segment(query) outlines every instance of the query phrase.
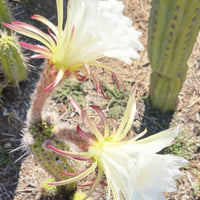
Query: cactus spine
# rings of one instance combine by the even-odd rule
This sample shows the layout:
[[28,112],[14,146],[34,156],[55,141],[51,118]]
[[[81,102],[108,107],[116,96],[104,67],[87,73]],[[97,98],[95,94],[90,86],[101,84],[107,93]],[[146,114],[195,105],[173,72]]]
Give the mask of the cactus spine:
[[25,59],[21,51],[21,48],[15,35],[7,35],[7,33],[5,32],[0,32],[0,58],[1,66],[5,76],[6,76],[7,82],[9,82],[13,84],[14,85],[18,85],[19,82],[24,80],[26,77],[26,70]]
[[178,95],[182,87],[182,85],[186,77],[188,67],[187,62],[192,51],[193,46],[196,38],[200,29],[200,0],[152,0],[152,7],[149,20],[148,45],[148,53],[153,71],[151,75],[150,86],[150,96],[152,103],[154,107],[159,109],[163,112],[174,110],[178,100]]

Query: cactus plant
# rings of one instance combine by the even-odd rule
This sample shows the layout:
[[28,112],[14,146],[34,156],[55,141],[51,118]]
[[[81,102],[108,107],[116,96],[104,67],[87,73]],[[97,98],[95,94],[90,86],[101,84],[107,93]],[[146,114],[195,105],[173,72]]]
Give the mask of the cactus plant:
[[7,0],[0,0],[0,29],[4,29],[3,28],[5,29],[5,25],[4,27],[1,23],[2,22],[10,23],[12,18],[12,17],[9,7]]
[[[69,198],[69,200],[77,200],[84,199],[86,196],[86,194],[82,192],[76,191],[75,193],[70,195]],[[86,198],[86,200],[91,200],[91,198]]]
[[42,192],[45,196],[51,196],[49,197],[56,195],[58,192],[58,187],[50,185],[47,183],[55,182],[55,179],[51,177],[49,178],[48,178],[43,182],[41,186]]
[[[30,134],[32,135],[33,139],[34,142],[30,145],[31,152],[33,153],[35,159],[40,163],[42,167],[48,171],[51,176],[57,181],[64,180],[66,179],[66,175],[62,174],[62,172],[66,172],[73,173],[76,171],[77,161],[56,154],[48,148],[48,144],[53,144],[58,148],[69,150],[69,148],[67,144],[61,141],[58,141],[56,137],[53,133],[53,125],[45,122],[40,122],[33,125],[30,125],[29,130]],[[71,191],[75,189],[76,183],[71,183],[73,184],[66,185],[61,188],[67,191]],[[53,189],[52,192],[55,193],[55,189]],[[41,185],[44,187],[45,184]]]
[[154,107],[159,109],[163,112],[174,110],[177,104],[178,99],[178,95],[182,87],[183,82],[185,81],[186,75],[188,69],[187,60],[189,59],[195,40],[200,29],[200,0],[152,0],[152,7],[149,20],[148,47],[148,53],[153,71],[151,75],[150,86],[150,96],[152,103]]
[[19,46],[17,36],[13,35],[12,31],[8,29],[4,26],[3,27],[2,22],[10,23],[12,19],[12,17],[9,6],[8,2],[5,0],[0,0],[0,64],[1,70],[3,71],[6,78],[6,83],[1,83],[5,86],[8,82],[14,85],[18,85],[18,83],[26,78],[26,71],[25,58],[22,53],[20,45]]
[[4,31],[5,32],[0,32],[0,58],[1,66],[5,76],[6,76],[7,82],[9,82],[14,85],[18,85],[19,82],[24,80],[26,77],[26,68],[25,59],[22,53],[20,45],[19,45],[17,37],[14,35],[13,34],[9,35]]

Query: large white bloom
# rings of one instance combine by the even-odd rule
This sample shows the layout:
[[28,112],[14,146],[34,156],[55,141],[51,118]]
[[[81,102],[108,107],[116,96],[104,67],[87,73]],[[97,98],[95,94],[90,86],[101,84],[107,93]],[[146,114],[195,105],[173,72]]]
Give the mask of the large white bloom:
[[[70,65],[69,62],[75,62],[72,65],[81,61],[87,63],[93,62],[97,59],[105,56],[114,57],[129,63],[131,62],[130,58],[140,58],[136,50],[143,50],[143,46],[138,40],[141,33],[135,30],[132,26],[132,21],[127,17],[123,15],[124,5],[121,1],[113,0],[104,1],[92,0],[74,0],[70,2],[68,10],[68,19],[65,27],[68,33],[74,28],[74,33],[73,38],[71,44],[71,51],[69,56],[67,60],[65,60],[65,65]],[[70,38],[69,33],[65,39],[69,44]],[[58,52],[59,55],[63,53],[61,48]],[[64,53],[68,51],[66,46]]]
[[143,50],[143,45],[137,40],[141,34],[133,28],[131,19],[123,15],[124,4],[120,1],[114,0],[103,1],[97,0],[73,0],[69,1],[67,9],[67,19],[64,23],[63,0],[56,0],[57,8],[58,22],[56,26],[43,16],[35,15],[31,18],[41,22],[48,26],[49,30],[49,35],[43,32],[37,28],[28,24],[14,21],[10,24],[2,23],[7,27],[14,30],[19,33],[39,41],[42,45],[34,45],[23,42],[19,42],[23,47],[38,53],[31,58],[44,58],[48,60],[51,66],[51,70],[56,76],[53,86],[59,83],[64,76],[67,77],[72,74],[79,80],[84,81],[87,75],[91,75],[93,79],[97,82],[97,78],[89,70],[88,66],[91,65],[107,69],[114,73],[115,70],[101,63],[98,59],[107,56],[116,58],[131,64],[131,58],[139,58],[137,51]]
[[105,144],[102,150],[102,154],[101,158],[107,179],[109,185],[113,192],[115,199],[119,200],[123,199],[122,196],[127,200],[162,200],[166,199],[163,192],[173,192],[177,190],[175,180],[181,176],[181,171],[180,173],[179,168],[183,166],[188,162],[184,158],[176,156],[170,155],[160,155],[156,153],[167,146],[176,137],[178,133],[178,128],[162,132],[150,137],[136,141],[127,141],[126,144],[120,144],[112,146]]
[[[187,163],[187,162],[184,158],[170,155],[161,155],[156,153],[172,143],[174,139],[178,134],[178,128],[173,128],[145,138],[141,139],[145,132],[140,134],[134,138],[129,138],[128,133],[131,127],[136,111],[136,104],[134,96],[135,92],[135,86],[132,91],[122,120],[119,127],[113,119],[109,122],[113,123],[113,130],[110,129],[108,120],[100,109],[95,106],[91,106],[98,114],[101,119],[104,128],[101,134],[99,129],[94,123],[86,114],[82,108],[71,98],[71,102],[83,119],[85,123],[89,126],[90,130],[94,137],[91,136],[86,133],[78,126],[77,131],[80,136],[88,145],[84,148],[87,152],[68,152],[56,149],[50,145],[49,147],[57,153],[81,160],[90,160],[93,164],[85,171],[70,179],[54,183],[50,185],[62,185],[76,181],[86,176],[97,168],[98,168],[98,174],[89,194],[91,194],[99,183],[100,183],[103,173],[105,173],[109,190],[112,190],[115,200],[162,200],[166,199],[163,192],[172,192],[176,190],[176,184],[174,180],[180,177],[181,173],[178,169]],[[70,177],[70,173],[66,174]]]

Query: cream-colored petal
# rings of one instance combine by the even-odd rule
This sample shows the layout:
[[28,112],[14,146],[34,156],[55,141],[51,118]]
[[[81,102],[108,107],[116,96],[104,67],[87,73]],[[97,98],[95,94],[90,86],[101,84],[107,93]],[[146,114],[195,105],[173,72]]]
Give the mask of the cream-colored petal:
[[135,97],[136,87],[137,85],[135,84],[131,92],[127,105],[125,112],[118,129],[117,130],[116,134],[113,136],[113,140],[118,141],[120,141],[126,137],[126,135],[129,131],[131,127],[131,125],[134,119],[136,111],[136,104]]
[[177,127],[173,128],[171,128],[161,132],[148,137],[146,137],[146,138],[131,142],[127,144],[126,143],[128,150],[129,148],[133,151],[141,152],[146,153],[155,153],[160,151],[164,148],[170,145],[171,142],[178,136],[179,128]]

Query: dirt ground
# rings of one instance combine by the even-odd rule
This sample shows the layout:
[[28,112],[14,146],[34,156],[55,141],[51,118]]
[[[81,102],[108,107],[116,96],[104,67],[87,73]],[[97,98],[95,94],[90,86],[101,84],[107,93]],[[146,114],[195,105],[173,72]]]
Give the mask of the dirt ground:
[[[173,125],[180,125],[181,129],[181,134],[187,132],[187,141],[182,142],[182,145],[190,144],[186,150],[186,154],[189,163],[186,167],[182,169],[183,177],[177,181],[178,192],[165,195],[168,199],[177,200],[200,200],[200,102],[200,34],[197,39],[192,54],[188,63],[189,67],[187,77],[179,96],[179,103],[174,113],[170,113],[162,114],[152,108],[148,97],[149,85],[149,80],[151,72],[151,68],[146,49],[147,45],[148,19],[150,12],[151,4],[151,0],[123,0],[126,6],[124,14],[131,18],[136,29],[143,33],[140,39],[146,50],[140,53],[141,58],[133,61],[132,65],[127,65],[114,59],[102,59],[106,64],[115,68],[118,76],[130,87],[134,82],[138,82],[137,97],[137,115],[132,127],[137,134],[146,127],[150,133],[156,133]],[[68,199],[68,194],[62,194],[52,197],[47,197],[42,194],[40,187],[41,182],[45,180],[48,175],[34,159],[33,155],[28,154],[20,149],[21,133],[24,127],[26,119],[26,113],[29,107],[31,95],[41,72],[43,60],[30,60],[28,63],[28,76],[27,80],[21,83],[19,88],[9,87],[5,88],[0,98],[0,196],[0,200],[42,200],[46,199],[53,200],[61,200]],[[55,23],[56,21],[56,5],[54,0],[50,1],[28,0],[10,0],[10,4],[13,15],[16,20],[38,25],[42,29],[41,25],[29,19],[34,14],[40,14],[48,18]],[[87,103],[86,107],[93,103],[103,107],[104,111],[107,112],[104,102],[107,100],[100,98],[96,99],[95,88],[90,80],[84,85],[86,92],[90,95],[86,95]],[[63,101],[56,101],[52,98],[49,102],[50,110],[52,110],[51,106],[53,105],[55,111],[61,115],[62,120],[68,120],[73,118],[73,114],[66,113],[67,107]],[[104,200],[106,196],[106,190],[103,186],[99,186],[91,198],[92,199]],[[99,72],[99,75],[105,84],[112,84],[110,73],[94,69]],[[89,188],[80,187],[82,183],[88,183],[88,178],[78,183],[78,191],[85,191]],[[34,42],[27,38],[21,37],[22,40],[28,42]],[[29,51],[25,51],[26,55],[31,55]],[[189,151],[193,154],[187,154]]]

